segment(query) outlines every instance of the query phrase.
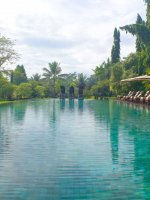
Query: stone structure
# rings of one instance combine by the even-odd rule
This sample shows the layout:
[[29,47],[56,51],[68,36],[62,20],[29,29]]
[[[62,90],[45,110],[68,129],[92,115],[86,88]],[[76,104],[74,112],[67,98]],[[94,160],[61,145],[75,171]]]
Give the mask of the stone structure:
[[69,89],[69,99],[74,99],[75,95],[74,97],[74,87],[72,85]]
[[84,99],[83,92],[84,87],[81,85],[79,85],[78,95],[78,99],[81,100],[83,100]]
[[65,99],[65,87],[64,86],[60,86],[60,99]]

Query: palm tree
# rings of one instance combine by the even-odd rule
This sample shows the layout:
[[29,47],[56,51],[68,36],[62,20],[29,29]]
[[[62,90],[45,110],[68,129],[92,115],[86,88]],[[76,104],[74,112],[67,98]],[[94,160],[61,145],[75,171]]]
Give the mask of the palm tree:
[[32,81],[40,81],[41,79],[41,75],[37,73],[35,75],[34,73],[30,79]]
[[80,85],[82,88],[85,88],[86,84],[87,78],[83,73],[82,73],[78,74],[77,84],[79,88]]
[[75,71],[74,73],[64,74],[63,75],[64,82],[65,86],[70,87],[71,86],[75,86],[76,85],[76,81],[77,75]]
[[50,83],[52,83],[53,88],[54,96],[54,98],[56,94],[54,93],[56,93],[55,90],[56,81],[57,79],[61,79],[63,76],[64,75],[60,74],[62,70],[61,69],[60,64],[58,62],[54,61],[54,62],[48,64],[48,68],[43,68],[43,69],[45,73],[43,75],[45,80],[49,82]]

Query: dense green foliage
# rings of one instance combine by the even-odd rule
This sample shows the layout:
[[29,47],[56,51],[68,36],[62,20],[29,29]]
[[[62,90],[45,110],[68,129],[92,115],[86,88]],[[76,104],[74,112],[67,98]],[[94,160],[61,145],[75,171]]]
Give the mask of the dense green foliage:
[[0,67],[2,67],[2,65],[7,63],[11,63],[18,58],[18,54],[15,51],[13,47],[14,47],[14,41],[13,43],[10,39],[0,35]]
[[18,85],[22,83],[27,82],[27,78],[25,70],[23,65],[17,65],[16,69],[11,73],[11,82],[17,85]]
[[[144,46],[139,36],[137,34],[136,43],[136,52],[141,52],[142,50],[143,48],[144,50]],[[142,19],[140,15],[138,13],[137,18],[136,24],[138,25],[139,24],[144,25],[145,23]]]
[[[149,84],[146,82],[137,82],[125,84],[121,84],[120,80],[123,79],[142,75],[149,74],[150,72],[150,0],[144,1],[147,5],[147,15],[146,13],[147,18],[146,22],[145,22],[138,13],[137,18],[137,19],[135,24],[127,25],[124,26],[120,28],[120,29],[130,33],[135,36],[136,36],[136,53],[132,53],[122,60],[120,60],[120,33],[115,27],[114,36],[114,42],[111,53],[111,62],[108,61],[103,63],[99,66],[95,68],[94,73],[94,75],[97,79],[97,83],[95,84],[91,88],[91,94],[95,95],[95,94],[100,96],[103,95],[112,95],[123,94],[129,91],[130,90],[143,90],[145,91],[149,89]],[[110,86],[106,88],[106,83]],[[102,94],[104,89],[105,93],[106,94]]]
[[111,60],[112,64],[116,63],[120,61],[120,31],[115,28],[114,33],[114,42],[111,53]]
[[60,87],[65,86],[67,94],[70,86],[75,87],[75,93],[76,97],[79,86],[83,86],[85,96],[88,97],[95,96],[95,98],[106,96],[115,96],[119,94],[124,94],[131,90],[146,90],[150,89],[150,85],[146,82],[138,82],[125,84],[121,84],[121,79],[122,79],[148,74],[150,73],[150,0],[145,0],[147,7],[146,21],[144,21],[140,15],[137,15],[137,19],[135,23],[130,25],[126,25],[120,28],[120,29],[130,33],[136,37],[136,53],[131,53],[125,58],[121,59],[120,54],[120,31],[116,28],[114,29],[112,49],[111,54],[108,59],[98,66],[94,67],[93,74],[88,77],[82,73],[78,74],[74,73],[62,74],[62,70],[59,63],[55,61],[48,64],[48,67],[43,68],[43,74],[39,74],[37,73],[28,78],[26,74],[25,67],[22,65],[17,65],[14,70],[7,70],[3,68],[2,64],[10,63],[19,56],[17,54],[13,49],[14,44],[11,40],[4,37],[0,35],[0,99],[22,99],[35,98],[54,97],[58,97],[60,92]]

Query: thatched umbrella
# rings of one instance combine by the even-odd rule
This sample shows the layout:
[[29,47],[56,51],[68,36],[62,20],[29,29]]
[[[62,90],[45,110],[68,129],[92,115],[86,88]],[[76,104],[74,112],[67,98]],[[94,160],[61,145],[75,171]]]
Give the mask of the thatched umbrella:
[[142,75],[144,76],[140,76],[126,79],[120,81],[123,83],[127,82],[140,81],[150,81],[150,76],[148,75]]

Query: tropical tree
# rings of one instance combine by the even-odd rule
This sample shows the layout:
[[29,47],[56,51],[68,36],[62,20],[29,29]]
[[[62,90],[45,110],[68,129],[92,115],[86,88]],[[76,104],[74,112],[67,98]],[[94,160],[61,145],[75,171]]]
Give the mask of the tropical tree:
[[150,0],[144,0],[144,1],[147,5],[147,9],[146,13],[147,21],[146,23],[148,24],[146,25],[150,27]]
[[53,88],[53,94],[55,98],[56,95],[56,89],[55,91],[56,84],[56,80],[58,79],[62,79],[64,75],[62,74],[60,74],[62,70],[61,69],[60,64],[58,62],[54,61],[54,62],[48,64],[48,68],[43,68],[44,72],[43,74],[44,78],[44,80],[45,80],[51,84]]
[[13,63],[17,58],[18,60],[19,56],[14,49],[14,44],[15,46],[14,41],[13,43],[10,39],[0,35],[0,67],[2,67],[2,65],[8,63]]
[[12,83],[16,84],[17,85],[21,84],[22,83],[27,82],[27,77],[25,69],[23,65],[17,65],[15,69],[12,73],[11,75],[11,79]]
[[12,99],[14,87],[10,82],[8,82],[7,78],[3,77],[0,77],[0,99],[10,99],[8,100]]
[[30,79],[32,81],[40,81],[41,79],[41,75],[37,73],[35,75],[34,73]]
[[96,78],[95,74],[91,75],[91,76],[87,78],[86,83],[86,87],[89,91],[92,87],[92,86],[96,85],[97,81],[97,76]]
[[30,83],[21,83],[20,85],[16,86],[14,93],[14,97],[18,99],[27,99],[32,98],[32,94],[33,94],[32,88]]
[[117,63],[119,60],[120,62],[120,31],[115,28],[114,33],[114,42],[111,52],[111,60],[112,64]]
[[[137,34],[136,39],[136,52],[138,53],[142,51],[143,48],[144,50],[144,46],[139,36]],[[137,18],[136,22],[137,26],[138,24],[145,25],[145,21],[143,21],[143,20],[139,14],[137,14]]]
[[95,66],[97,67],[93,70],[95,75],[98,81],[99,80],[105,80],[106,76],[105,75],[105,62],[104,62],[99,66]]
[[41,98],[45,97],[45,90],[46,92],[45,87],[39,85],[35,87],[36,97],[40,97]]
[[66,74],[63,74],[63,82],[66,87],[75,86],[76,86],[76,82],[77,76],[76,72],[72,73]]
[[121,88],[120,80],[122,79],[123,73],[123,67],[121,63],[117,63],[113,65],[111,69],[111,76],[110,80],[111,84],[110,85],[110,89],[113,93],[114,94],[118,94],[120,92]]
[[95,98],[107,96],[110,96],[109,81],[107,80],[103,81],[98,81],[97,84],[94,85],[91,89],[91,94],[95,96]]
[[82,73],[80,73],[79,75],[78,73],[77,82],[77,86],[79,87],[80,86],[84,89],[86,85],[87,77],[87,76]]
[[[144,0],[144,1],[147,5],[147,12],[146,17],[147,15],[146,24],[138,15],[138,18],[136,24],[126,25],[122,27],[121,28],[121,29],[126,31],[127,32],[131,33],[131,34],[136,36],[138,42],[136,46],[138,47],[138,52],[139,52],[139,48],[140,50],[142,54],[139,53],[138,55],[139,60],[139,64],[148,69],[150,69],[150,64],[149,66],[150,60],[150,0]],[[145,70],[141,69],[139,70],[140,74],[146,73],[145,72]],[[145,57],[143,60],[143,56],[145,56]],[[139,43],[140,44],[140,48],[139,47]],[[141,67],[140,65],[139,68]]]
[[122,62],[124,67],[124,70],[128,70],[132,69],[138,65],[138,58],[136,53],[131,53],[125,58],[126,59],[122,61],[124,62]]
[[97,67],[93,70],[95,75],[98,81],[99,80],[103,80],[111,78],[110,77],[110,69],[111,63],[109,59],[109,57],[106,62],[104,62],[99,66],[95,66]]

